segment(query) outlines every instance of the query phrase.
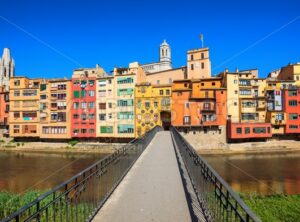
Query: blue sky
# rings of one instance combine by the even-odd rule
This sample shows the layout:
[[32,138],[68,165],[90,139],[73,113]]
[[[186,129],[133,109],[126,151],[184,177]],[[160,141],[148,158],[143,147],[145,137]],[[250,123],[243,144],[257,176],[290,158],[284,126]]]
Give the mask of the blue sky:
[[218,73],[226,68],[233,70],[237,67],[241,69],[258,68],[262,77],[266,76],[268,72],[292,62],[300,61],[300,2],[296,0],[274,1],[260,1],[256,0],[248,1],[204,1],[196,0],[174,1],[153,0],[149,1],[135,0],[126,1],[114,0],[104,1],[50,0],[12,0],[8,1],[0,0],[0,49],[7,47],[11,48],[11,52],[16,61],[16,74],[32,77],[70,77],[73,69],[80,67],[94,67],[97,62],[108,72],[116,66],[127,66],[129,62],[136,61],[146,63],[158,60],[158,46],[165,38],[172,47],[172,58],[174,67],[186,65],[186,50],[201,47],[199,34],[203,33],[205,46],[209,46],[213,73]]

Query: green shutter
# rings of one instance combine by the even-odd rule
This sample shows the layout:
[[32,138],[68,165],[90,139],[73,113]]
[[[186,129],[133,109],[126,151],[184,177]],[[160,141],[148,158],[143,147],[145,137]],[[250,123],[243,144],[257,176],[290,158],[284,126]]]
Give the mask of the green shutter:
[[74,98],[79,98],[79,91],[74,91]]
[[106,127],[105,126],[101,126],[100,129],[100,133],[106,133]]

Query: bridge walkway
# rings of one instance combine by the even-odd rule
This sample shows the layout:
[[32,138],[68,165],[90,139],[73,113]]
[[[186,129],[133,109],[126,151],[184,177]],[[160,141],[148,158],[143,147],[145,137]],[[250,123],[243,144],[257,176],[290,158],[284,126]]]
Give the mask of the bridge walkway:
[[151,221],[169,222],[182,221],[188,222],[193,220],[190,211],[184,186],[182,180],[179,167],[171,137],[171,133],[167,131],[162,131],[157,133],[147,148],[134,165],[95,217],[93,221],[105,221],[116,222],[123,221],[138,222],[142,221],[146,222]]

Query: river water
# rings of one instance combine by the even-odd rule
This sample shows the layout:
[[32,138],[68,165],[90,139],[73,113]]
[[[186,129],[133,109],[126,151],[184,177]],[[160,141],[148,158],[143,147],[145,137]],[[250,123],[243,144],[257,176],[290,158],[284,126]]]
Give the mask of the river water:
[[232,187],[235,191],[249,193],[256,193],[264,195],[280,193],[289,194],[300,194],[300,152],[291,152],[287,153],[257,154],[251,154],[219,155],[203,155],[204,157],[212,166]]
[[[213,167],[232,187],[236,191],[240,192],[266,194],[282,193],[289,194],[300,194],[300,152],[294,152],[292,153],[256,154],[222,155],[202,155]],[[98,160],[103,158],[106,154],[97,154],[51,153],[22,152],[0,152],[0,191],[4,190],[16,193],[22,193],[28,190],[46,190],[52,188],[68,179]]]
[[96,153],[92,154],[88,153],[51,153],[29,152],[2,152],[0,154],[0,191],[7,191],[15,193],[22,193],[31,190],[45,190],[50,189],[70,178],[98,160],[102,159],[107,154],[100,154]]

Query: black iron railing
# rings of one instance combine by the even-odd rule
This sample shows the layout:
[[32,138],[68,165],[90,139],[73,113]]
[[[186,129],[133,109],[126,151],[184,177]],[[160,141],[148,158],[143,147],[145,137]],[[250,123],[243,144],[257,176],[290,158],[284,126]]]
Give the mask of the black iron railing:
[[3,220],[4,222],[17,221],[15,222],[24,221],[90,221],[95,215],[123,178],[137,159],[145,149],[156,133],[162,129],[157,126],[144,135],[132,141],[112,154],[97,162],[71,178],[65,182],[59,185],[50,191],[40,196],[35,200]]
[[248,222],[253,221],[255,222],[260,221],[257,217],[248,207],[243,201],[222,178],[207,162],[204,158],[200,156],[178,131],[173,126],[171,129],[173,139],[178,150],[182,157],[196,193],[200,204],[204,211],[206,217],[208,221],[241,221]]

